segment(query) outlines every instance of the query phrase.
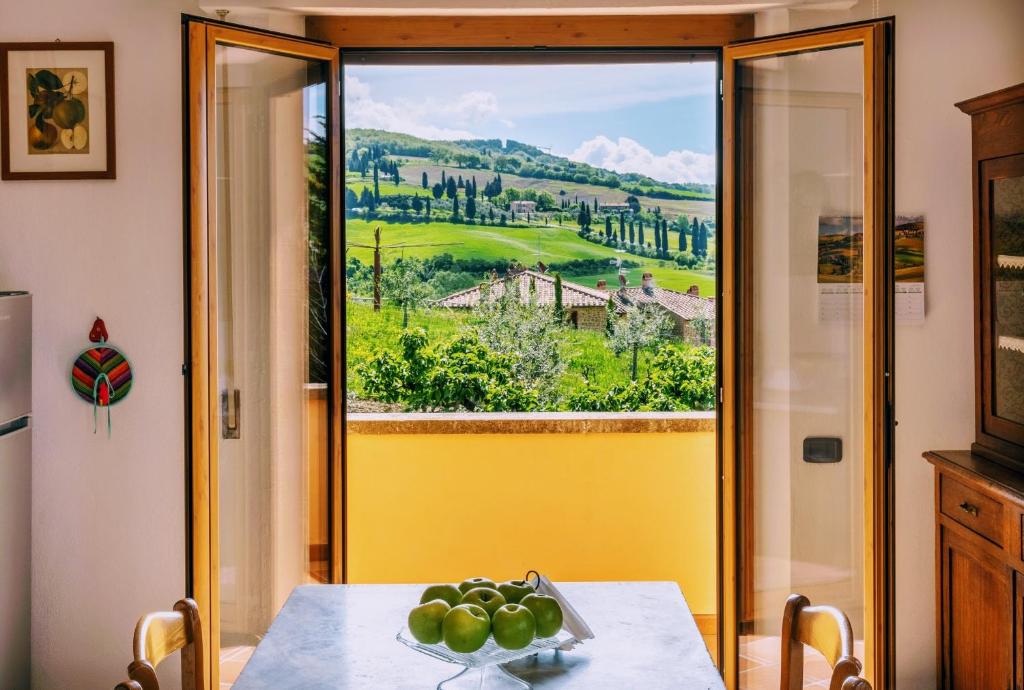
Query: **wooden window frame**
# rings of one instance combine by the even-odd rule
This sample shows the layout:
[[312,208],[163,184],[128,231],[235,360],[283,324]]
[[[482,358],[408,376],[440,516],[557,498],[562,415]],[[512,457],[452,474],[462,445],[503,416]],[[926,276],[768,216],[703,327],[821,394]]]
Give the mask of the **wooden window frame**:
[[[212,89],[205,46],[212,34],[231,44],[270,51],[299,39],[222,23],[202,17],[183,17],[185,129],[185,219],[186,365],[187,463],[188,592],[199,599],[207,621],[213,621],[212,548],[210,526],[217,517],[210,500],[216,477],[211,471],[211,425],[220,413],[208,383],[216,361],[209,356],[211,314],[209,298],[211,275],[207,268],[212,241],[207,220],[212,217],[204,192],[211,187],[198,158],[214,153],[196,144],[207,139],[209,115],[205,105]],[[724,47],[742,40],[740,54],[753,55],[766,40],[755,39],[753,14],[698,15],[388,16],[308,16],[305,37],[311,50],[333,52],[334,74],[329,95],[333,103],[340,103],[340,51],[370,49],[431,49],[586,48],[598,51],[625,48],[690,48],[719,50],[720,78],[725,78],[725,90],[733,86],[721,69],[729,58],[720,55]],[[870,622],[875,632],[873,656],[877,658],[877,687],[889,687],[892,680],[893,594],[891,433],[882,433],[875,439],[879,457],[889,464],[870,475],[868,488],[877,499],[875,512],[864,516],[885,566],[873,569],[873,590],[885,596],[881,617]],[[728,686],[735,688],[738,677],[735,637],[727,640],[728,616],[735,615],[735,524],[720,516],[718,569],[720,574],[719,659]],[[331,407],[331,580],[345,582],[344,433],[341,404]],[[736,382],[733,316],[735,267],[720,260],[735,249],[725,232],[725,241],[718,246],[719,325],[726,330],[719,351],[723,391],[731,391]],[[726,392],[719,413],[719,510],[736,499],[735,465],[725,459],[735,457],[735,411]],[[728,97],[719,116],[718,215],[723,221],[730,216],[733,180],[723,178],[723,155],[733,151],[733,123]],[[890,363],[885,379],[872,389],[872,400],[883,407],[888,430],[892,422],[892,337],[879,346],[879,359]],[[891,177],[892,143],[891,138],[892,74],[874,86],[881,97],[874,106],[890,118],[889,139],[872,142],[874,153],[885,156]],[[340,317],[332,323],[332,390],[342,391],[344,336]],[[333,186],[332,237],[341,241],[339,184]],[[338,251],[331,251],[335,269],[331,287],[339,301],[344,291]],[[875,215],[892,212],[891,186],[872,190],[880,196]],[[891,49],[891,27],[869,52],[874,59]],[[797,33],[790,38],[795,50],[805,49],[811,33]],[[215,657],[209,654],[211,688],[217,685]],[[341,142],[340,121],[333,121],[336,148]],[[335,156],[331,169],[340,181],[340,156]],[[891,297],[878,316],[891,319]],[[834,29],[866,35],[869,29],[850,27]],[[872,261],[889,261],[874,250]],[[206,640],[215,639],[211,628]]]

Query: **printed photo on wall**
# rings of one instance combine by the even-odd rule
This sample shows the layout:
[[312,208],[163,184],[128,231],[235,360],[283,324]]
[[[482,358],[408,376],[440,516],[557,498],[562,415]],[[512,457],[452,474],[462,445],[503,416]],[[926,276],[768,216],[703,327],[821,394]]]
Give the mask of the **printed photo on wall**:
[[895,266],[895,317],[897,322],[922,322],[925,315],[925,289],[924,243],[925,221],[923,215],[897,215],[895,226],[894,256]]
[[0,43],[0,134],[2,138],[2,178],[6,180],[115,178],[113,80],[113,43],[63,43]]
[[[843,321],[858,318],[863,306],[863,220],[860,216],[822,215],[818,219],[817,280],[819,288],[819,321]],[[916,322],[924,320],[924,243],[925,221],[923,215],[897,214],[894,228],[895,276],[896,281],[894,310],[896,322]]]

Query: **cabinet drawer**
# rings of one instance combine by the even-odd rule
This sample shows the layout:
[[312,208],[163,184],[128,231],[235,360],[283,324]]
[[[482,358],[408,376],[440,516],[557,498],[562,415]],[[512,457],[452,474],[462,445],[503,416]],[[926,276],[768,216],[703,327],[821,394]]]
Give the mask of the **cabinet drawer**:
[[1003,531],[1004,507],[1000,502],[967,485],[943,473],[940,480],[940,509],[943,514],[998,545],[1003,546]]

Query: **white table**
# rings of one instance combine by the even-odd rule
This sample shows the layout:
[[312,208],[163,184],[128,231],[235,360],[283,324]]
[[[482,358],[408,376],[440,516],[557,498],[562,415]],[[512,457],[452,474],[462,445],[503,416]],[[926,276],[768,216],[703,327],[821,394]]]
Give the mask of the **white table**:
[[[423,590],[422,585],[309,585],[295,588],[235,684],[233,690],[284,690],[291,688],[334,690],[429,690],[461,668],[416,652],[394,639]],[[567,652],[548,651],[507,665],[508,670],[538,690],[725,689],[677,584],[668,582],[608,582],[604,583],[557,583],[559,588],[592,628],[596,637]]]

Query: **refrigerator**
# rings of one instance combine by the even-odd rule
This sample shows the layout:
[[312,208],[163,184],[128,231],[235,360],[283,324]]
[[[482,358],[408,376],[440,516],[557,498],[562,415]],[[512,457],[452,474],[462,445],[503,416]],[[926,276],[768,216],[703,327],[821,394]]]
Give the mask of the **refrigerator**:
[[24,292],[0,292],[0,688],[18,690],[29,687],[31,551],[31,296]]

